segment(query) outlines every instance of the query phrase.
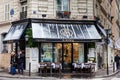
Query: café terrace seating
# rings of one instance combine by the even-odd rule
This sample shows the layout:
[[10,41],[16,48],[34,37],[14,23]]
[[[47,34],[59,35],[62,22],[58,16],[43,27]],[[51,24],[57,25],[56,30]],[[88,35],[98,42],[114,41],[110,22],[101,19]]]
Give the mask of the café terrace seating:
[[40,62],[39,65],[39,69],[40,75],[47,76],[47,74],[50,74],[52,77],[52,74],[59,74],[60,77],[62,67],[61,63],[57,62],[53,63],[49,62]]
[[[53,62],[55,63],[47,62],[40,62],[39,65],[39,71],[41,76],[47,76],[48,75],[53,76],[53,74],[56,75],[56,74],[59,75],[60,78],[62,74],[61,75],[62,65],[60,62]],[[72,65],[74,69],[73,70],[75,71],[75,75],[76,74],[79,75],[77,74],[84,75],[90,75],[90,76],[94,74],[95,74],[95,63],[72,63]]]
[[74,63],[72,64],[74,68],[74,71],[77,73],[79,73],[84,74],[82,73],[86,74],[90,74],[90,75],[95,73],[95,63]]

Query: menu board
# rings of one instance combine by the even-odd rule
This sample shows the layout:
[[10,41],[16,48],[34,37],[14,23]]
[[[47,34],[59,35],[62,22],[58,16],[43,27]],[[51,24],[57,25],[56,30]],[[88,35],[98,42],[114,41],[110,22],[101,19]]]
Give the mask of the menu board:
[[88,57],[95,57],[95,48],[89,48],[89,52]]

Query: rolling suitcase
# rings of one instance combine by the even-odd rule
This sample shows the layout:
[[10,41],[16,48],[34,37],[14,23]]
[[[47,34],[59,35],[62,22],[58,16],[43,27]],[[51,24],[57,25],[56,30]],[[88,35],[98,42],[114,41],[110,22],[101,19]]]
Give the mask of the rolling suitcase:
[[16,68],[13,66],[11,66],[10,70],[10,74],[16,74]]

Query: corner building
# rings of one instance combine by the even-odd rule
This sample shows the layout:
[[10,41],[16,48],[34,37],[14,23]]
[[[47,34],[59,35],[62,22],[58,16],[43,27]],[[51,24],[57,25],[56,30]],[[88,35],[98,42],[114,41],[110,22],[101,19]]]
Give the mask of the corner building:
[[[104,50],[105,45],[103,37],[106,37],[106,33],[104,29],[108,29],[108,25],[112,28],[112,24],[106,15],[107,14],[111,13],[110,11],[106,13],[102,11],[107,10],[107,9],[102,10],[104,9],[100,6],[105,6],[101,4],[103,3],[108,3],[110,7],[106,8],[111,8],[110,0],[105,0],[108,2],[104,2],[101,0],[49,0],[12,0],[14,1],[8,0],[4,0],[0,2],[1,6],[0,6],[2,13],[3,17],[1,17],[0,21],[1,21],[0,25],[1,35],[0,39],[1,39],[1,61],[4,60],[5,62],[0,66],[7,68],[9,64],[9,61],[10,51],[14,50],[16,53],[20,49],[25,51],[25,68],[27,71],[29,67],[29,63],[30,61],[32,67],[31,68],[33,72],[37,72],[38,70],[37,66],[36,65],[40,62],[60,62],[62,65],[62,69],[67,72],[73,70],[73,63],[95,63],[96,65],[96,70],[98,70],[103,64],[106,65],[106,56],[105,50],[107,53],[106,49]],[[98,54],[102,57],[102,62],[99,63],[102,65],[97,65],[99,64]],[[7,59],[3,58],[2,57],[8,57]],[[99,9],[100,13],[97,13]],[[102,22],[99,21],[101,20]]]

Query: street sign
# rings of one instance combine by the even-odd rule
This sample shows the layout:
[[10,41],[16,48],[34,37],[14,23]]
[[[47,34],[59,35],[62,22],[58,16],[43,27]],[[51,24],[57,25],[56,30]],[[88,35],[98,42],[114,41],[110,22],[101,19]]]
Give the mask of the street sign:
[[14,15],[14,9],[12,9],[11,8],[10,13],[11,16]]

